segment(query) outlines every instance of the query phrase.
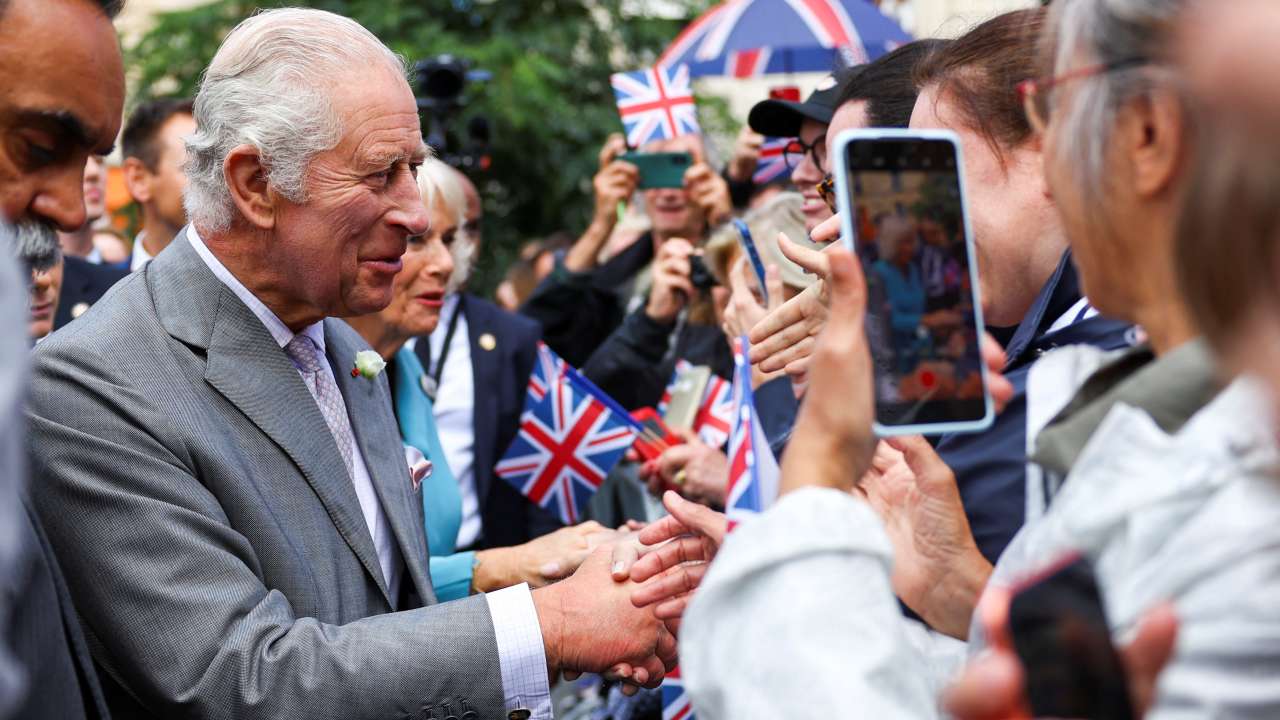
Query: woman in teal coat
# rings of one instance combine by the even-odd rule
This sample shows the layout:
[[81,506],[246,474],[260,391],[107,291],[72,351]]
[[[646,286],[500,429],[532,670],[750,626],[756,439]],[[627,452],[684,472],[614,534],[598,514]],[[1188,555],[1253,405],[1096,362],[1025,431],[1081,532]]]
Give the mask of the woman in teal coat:
[[537,587],[572,574],[593,548],[612,539],[617,534],[592,521],[570,526],[518,546],[456,553],[456,541],[461,519],[461,493],[446,460],[435,426],[431,402],[422,385],[425,372],[419,360],[405,344],[411,338],[428,336],[438,324],[446,287],[454,266],[451,252],[465,203],[455,172],[438,160],[429,160],[419,171],[418,181],[430,216],[430,229],[423,235],[410,238],[392,289],[392,302],[380,313],[354,318],[348,321],[386,361],[396,414],[408,455],[414,449],[431,461],[431,470],[422,480],[422,498],[433,588],[441,602],[525,582]]

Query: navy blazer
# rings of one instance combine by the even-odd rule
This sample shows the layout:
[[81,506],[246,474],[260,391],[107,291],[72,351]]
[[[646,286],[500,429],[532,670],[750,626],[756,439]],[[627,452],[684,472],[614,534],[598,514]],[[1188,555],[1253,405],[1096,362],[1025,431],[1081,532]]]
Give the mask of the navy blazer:
[[[519,544],[557,529],[562,525],[556,518],[531,502],[512,486],[494,475],[494,467],[517,435],[525,401],[527,384],[536,360],[537,344],[543,334],[539,323],[529,318],[509,312],[480,297],[465,293],[460,296],[459,307],[467,321],[473,376],[474,475],[482,522],[482,531],[479,546],[484,548],[501,547]],[[431,367],[430,345],[423,337],[414,348],[425,367]],[[490,335],[493,342],[480,343],[480,337]]]
[[993,565],[1025,521],[1027,452],[1026,443],[1027,398],[1026,383],[1031,366],[1042,354],[1062,345],[1087,344],[1110,351],[1132,345],[1131,324],[1098,315],[1086,318],[1083,310],[1071,325],[1049,332],[1055,321],[1083,298],[1070,252],[1066,250],[1057,268],[1006,345],[1007,364],[1002,373],[1014,385],[1015,395],[988,431],[976,434],[961,433],[942,435],[936,441],[936,451],[954,472],[962,502],[978,548]]
[[[116,283],[128,275],[128,270],[112,266],[97,265],[81,258],[72,256],[64,256],[63,284],[61,288],[58,306],[55,312],[53,329],[55,330],[67,324],[99,299]],[[79,313],[72,314],[78,306],[82,306]]]

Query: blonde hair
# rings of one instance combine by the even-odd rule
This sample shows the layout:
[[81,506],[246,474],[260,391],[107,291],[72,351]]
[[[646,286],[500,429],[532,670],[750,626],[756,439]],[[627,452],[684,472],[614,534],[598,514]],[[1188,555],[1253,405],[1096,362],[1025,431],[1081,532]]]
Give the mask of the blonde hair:
[[[438,206],[452,217],[459,228],[465,223],[466,193],[459,176],[459,172],[440,159],[432,157],[426,160],[418,171],[417,181],[425,206],[429,212]],[[445,292],[455,292],[463,286],[469,278],[476,247],[474,240],[463,233],[458,233],[450,249],[453,256],[454,269]]]

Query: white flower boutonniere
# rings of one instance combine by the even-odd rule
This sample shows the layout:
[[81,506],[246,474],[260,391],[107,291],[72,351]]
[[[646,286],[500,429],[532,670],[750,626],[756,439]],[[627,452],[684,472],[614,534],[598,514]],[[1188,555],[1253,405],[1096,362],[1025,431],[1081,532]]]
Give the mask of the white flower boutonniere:
[[370,350],[358,351],[355,357],[354,366],[351,372],[352,378],[362,376],[368,379],[375,378],[378,374],[382,372],[386,365],[385,361],[377,352]]

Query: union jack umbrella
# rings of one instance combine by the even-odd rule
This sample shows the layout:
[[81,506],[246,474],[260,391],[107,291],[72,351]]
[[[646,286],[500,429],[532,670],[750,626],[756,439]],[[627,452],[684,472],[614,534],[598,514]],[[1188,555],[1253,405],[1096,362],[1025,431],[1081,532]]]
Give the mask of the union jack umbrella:
[[763,185],[773,181],[790,177],[791,171],[785,157],[786,149],[795,142],[796,138],[788,138],[766,137],[762,144],[756,170],[753,175],[753,182],[757,185]]
[[529,379],[527,390],[526,409],[530,408],[543,398],[546,394],[548,387],[559,381],[568,365],[560,358],[542,341],[538,341],[535,363]]
[[753,77],[768,73],[829,72],[837,67],[865,63],[911,40],[910,35],[866,0],[727,0],[716,5],[688,25],[660,56],[659,65],[670,66],[688,64],[692,76],[723,75],[734,77]]
[[554,513],[566,525],[577,524],[584,508],[612,469],[635,440],[638,423],[572,368],[565,366],[559,381],[549,383],[545,395],[523,414],[519,433],[495,468],[494,472],[536,504]]
[[656,67],[633,72],[612,74],[611,79],[620,115],[626,131],[628,147],[638,148],[653,140],[669,139],[683,135],[701,133],[696,114],[696,108],[688,68],[682,65]]
[[750,380],[750,367],[746,359],[747,339],[742,337],[734,340],[734,355],[735,369],[733,385],[734,422],[729,437],[729,476],[725,507],[731,528],[739,522],[765,510],[778,496],[779,468],[756,417]]
[[679,668],[677,667],[663,677],[661,689],[663,711],[662,720],[693,720],[694,716],[689,696],[685,692]]

